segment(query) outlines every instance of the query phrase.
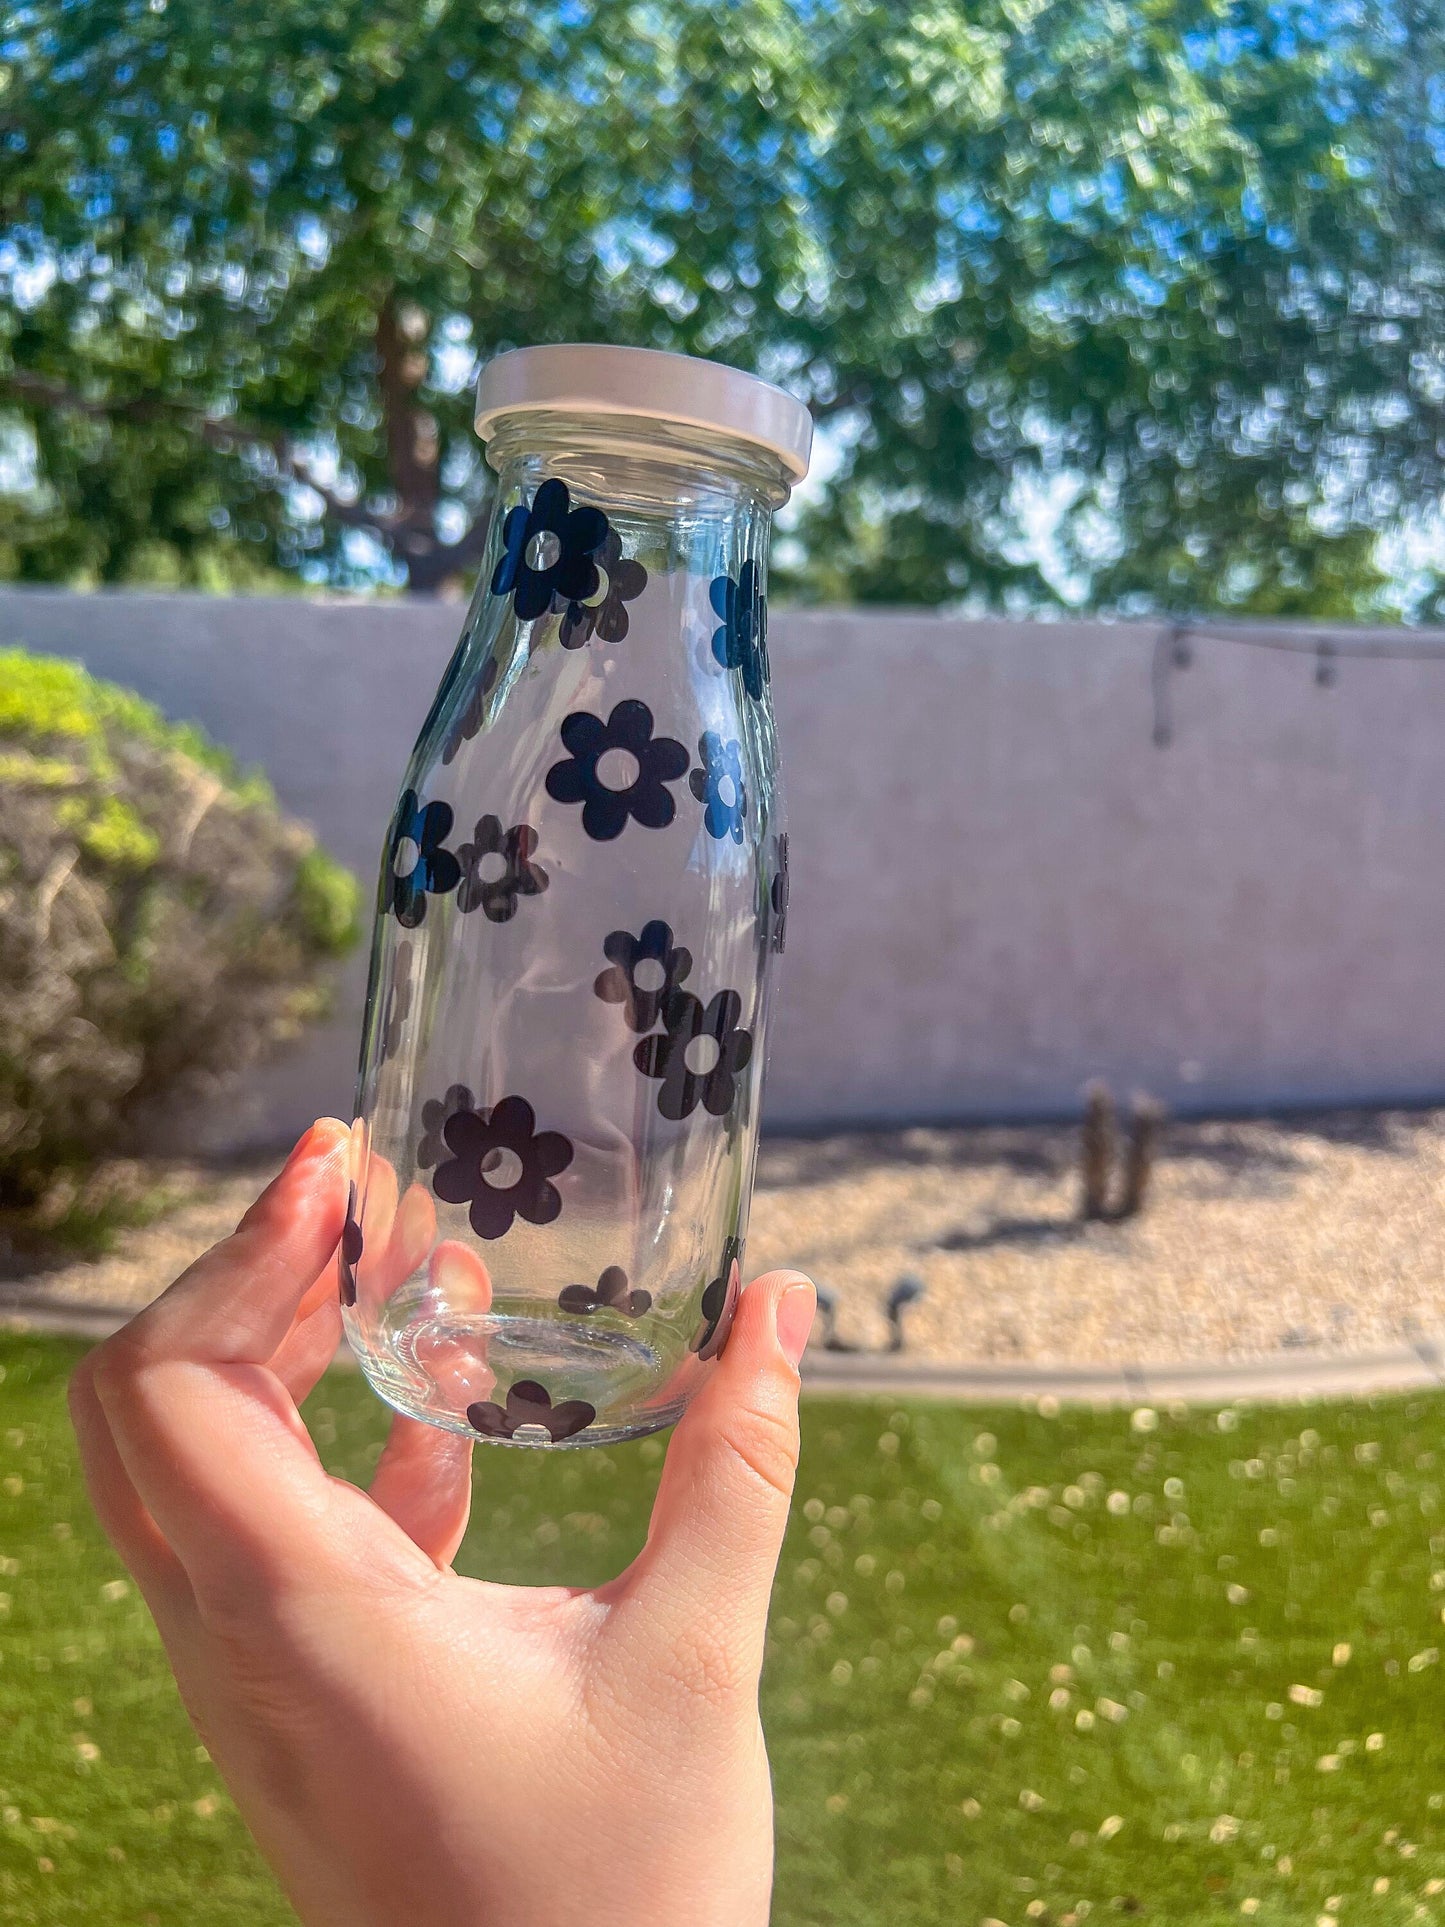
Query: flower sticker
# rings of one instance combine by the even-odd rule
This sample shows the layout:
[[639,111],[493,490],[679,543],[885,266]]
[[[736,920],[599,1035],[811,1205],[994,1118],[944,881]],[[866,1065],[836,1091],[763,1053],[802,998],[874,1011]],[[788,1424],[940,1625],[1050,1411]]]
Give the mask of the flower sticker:
[[790,882],[789,878],[788,833],[782,832],[777,839],[777,866],[769,889],[769,902],[772,914],[770,941],[772,950],[780,955],[784,951]]
[[402,793],[389,835],[383,885],[383,909],[391,908],[405,928],[415,928],[424,920],[427,895],[445,895],[457,887],[461,873],[457,858],[442,845],[453,824],[453,812],[446,802],[434,801],[422,806],[414,789],[408,788]]
[[563,1207],[560,1192],[549,1180],[571,1165],[575,1148],[566,1136],[557,1132],[536,1132],[534,1108],[521,1097],[509,1094],[489,1109],[460,1108],[453,1110],[442,1125],[441,1136],[451,1156],[438,1163],[432,1175],[432,1190],[442,1202],[469,1205],[468,1220],[476,1236],[493,1241],[505,1235],[517,1216],[540,1226],[554,1221]]
[[485,720],[485,703],[499,677],[500,666],[495,656],[486,663],[479,679],[475,683],[442,749],[442,763],[449,766],[458,754],[464,742],[471,740],[479,733]]
[[[596,1419],[595,1407],[584,1400],[573,1400],[554,1406],[547,1391],[536,1381],[523,1380],[515,1383],[507,1393],[505,1407],[489,1400],[474,1402],[467,1407],[467,1418],[477,1432],[486,1437],[514,1439],[524,1431],[542,1431],[553,1444],[581,1432]],[[526,1443],[541,1443],[540,1439],[527,1439]]]
[[621,556],[621,539],[615,530],[610,528],[601,547],[593,557],[599,578],[598,586],[589,597],[565,602],[559,636],[562,648],[571,650],[582,647],[594,634],[607,643],[625,639],[630,625],[625,604],[640,597],[649,577],[643,564]]
[[540,895],[548,886],[548,874],[529,860],[538,845],[537,833],[525,823],[504,831],[500,819],[490,813],[477,820],[472,840],[457,847],[463,875],[457,894],[458,909],[465,914],[480,908],[490,923],[508,922],[516,913],[520,897]]
[[766,647],[766,605],[756,561],[749,559],[742,564],[737,580],[725,575],[712,580],[708,596],[713,610],[722,620],[712,639],[712,654],[719,665],[727,669],[741,669],[747,695],[760,701],[771,676]]
[[630,817],[647,828],[666,828],[674,819],[677,806],[667,786],[685,774],[690,759],[684,746],[673,738],[653,736],[654,718],[646,703],[633,699],[616,704],[606,721],[585,711],[571,712],[561,725],[560,736],[569,758],[552,765],[544,782],[548,795],[561,804],[582,804],[582,828],[595,841],[611,841],[620,835]]
[[475,1100],[470,1089],[458,1083],[449,1087],[441,1100],[428,1100],[423,1104],[421,1116],[423,1131],[417,1150],[417,1163],[420,1168],[429,1169],[440,1163],[448,1151],[443,1135],[443,1127],[450,1116],[459,1111],[469,1111],[475,1109]]
[[620,1266],[606,1267],[599,1277],[596,1286],[569,1285],[559,1294],[558,1303],[561,1310],[585,1316],[600,1309],[614,1310],[629,1318],[639,1318],[651,1308],[652,1296],[644,1290],[630,1289],[627,1274]]
[[605,1002],[622,1004],[625,1021],[638,1034],[652,1029],[666,1003],[692,970],[692,956],[686,948],[674,945],[671,926],[660,920],[650,920],[635,939],[628,931],[613,931],[602,945],[611,967],[599,974],[594,983],[594,993]]
[[547,612],[555,596],[566,602],[584,603],[599,588],[599,573],[592,555],[602,547],[610,526],[602,510],[590,506],[572,507],[567,486],[554,477],[540,484],[530,507],[519,504],[509,510],[502,529],[503,552],[492,575],[492,594],[512,594],[515,615],[519,621],[532,621]]
[[362,1258],[364,1247],[362,1230],[356,1215],[357,1189],[354,1181],[349,1183],[346,1216],[338,1252],[338,1267],[341,1304],[348,1307],[356,1305],[356,1268]]
[[739,1239],[731,1236],[725,1243],[719,1275],[705,1288],[700,1302],[704,1324],[690,1347],[704,1362],[721,1356],[730,1334],[740,1291],[740,1270],[743,1247]]
[[394,1056],[399,1049],[406,1019],[410,1011],[414,993],[412,973],[413,949],[409,940],[401,940],[397,945],[391,959],[390,979],[383,1008],[381,1054],[383,1058]]
[[689,785],[695,798],[705,803],[704,820],[707,831],[715,839],[729,838],[741,845],[748,802],[742,767],[742,745],[737,739],[725,741],[715,732],[708,731],[699,739],[699,752],[703,766],[691,771]]
[[679,991],[671,998],[663,1014],[664,1032],[643,1038],[634,1049],[635,1066],[646,1077],[661,1080],[657,1109],[664,1117],[677,1122],[689,1116],[700,1101],[711,1115],[723,1116],[732,1108],[737,1092],[737,1077],[750,1061],[753,1045],[750,1033],[738,1026],[742,1000],[735,990],[719,991],[706,1006],[689,992]]

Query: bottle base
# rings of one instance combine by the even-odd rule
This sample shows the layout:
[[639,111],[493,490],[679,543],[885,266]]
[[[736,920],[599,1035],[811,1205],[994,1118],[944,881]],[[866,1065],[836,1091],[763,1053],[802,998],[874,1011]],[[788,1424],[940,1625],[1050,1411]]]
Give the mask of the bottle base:
[[[495,1312],[484,1315],[435,1315],[384,1335],[385,1350],[352,1346],[373,1389],[397,1412],[458,1435],[523,1449],[552,1450],[611,1444],[652,1434],[675,1423],[689,1402],[684,1396],[657,1405],[646,1400],[665,1370],[654,1349],[631,1334]],[[521,1381],[544,1387],[554,1409],[585,1404],[596,1417],[561,1437],[545,1423],[513,1422],[513,1412],[495,1401]],[[503,1430],[483,1430],[467,1413],[485,1404]]]

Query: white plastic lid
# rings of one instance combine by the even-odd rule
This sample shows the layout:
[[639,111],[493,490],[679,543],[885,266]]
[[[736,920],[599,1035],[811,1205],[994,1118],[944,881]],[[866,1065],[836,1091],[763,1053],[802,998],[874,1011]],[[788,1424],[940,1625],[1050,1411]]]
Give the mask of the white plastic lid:
[[538,345],[504,352],[487,363],[478,380],[475,426],[483,442],[489,439],[500,416],[531,410],[558,410],[575,413],[622,414],[728,434],[773,452],[795,482],[807,475],[813,426],[808,408],[785,391],[750,374],[713,361],[654,350],[595,344]]

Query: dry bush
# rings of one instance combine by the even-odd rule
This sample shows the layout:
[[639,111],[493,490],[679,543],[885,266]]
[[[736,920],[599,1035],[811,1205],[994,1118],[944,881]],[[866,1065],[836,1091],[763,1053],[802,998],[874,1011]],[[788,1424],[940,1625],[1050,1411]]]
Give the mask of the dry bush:
[[150,704],[61,660],[0,650],[0,1203],[25,1204],[39,1197],[58,1170],[83,1166],[101,1153],[132,1149],[202,1092],[271,1049],[325,1009],[333,960],[356,939],[358,896],[354,880],[319,849],[307,829],[283,817],[265,780],[241,772],[197,730],[170,724]]

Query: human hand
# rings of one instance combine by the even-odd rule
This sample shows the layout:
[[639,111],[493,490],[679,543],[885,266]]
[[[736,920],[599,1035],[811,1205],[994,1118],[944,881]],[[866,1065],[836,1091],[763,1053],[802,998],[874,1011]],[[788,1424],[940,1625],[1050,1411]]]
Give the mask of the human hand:
[[798,1273],[772,1273],[743,1292],[725,1356],[673,1434],[645,1549],[621,1577],[596,1590],[510,1588],[458,1577],[448,1565],[465,1531],[470,1495],[470,1442],[398,1416],[368,1494],[325,1472],[296,1409],[331,1359],[341,1331],[331,1258],[344,1222],[346,1128],[329,1120],[312,1127],[237,1230],[77,1369],[71,1404],[92,1502],[150,1605],[193,1722],[302,1920],[315,1927],[761,1927],[768,1917],[772,1867],[771,1791],[757,1705],[766,1612],[797,1460],[797,1366],[812,1318],[814,1290]]

